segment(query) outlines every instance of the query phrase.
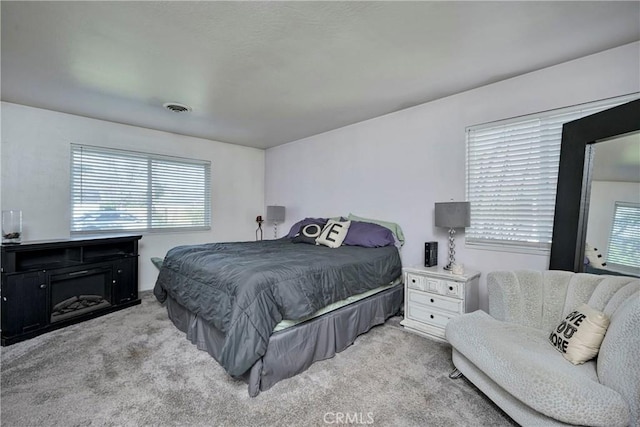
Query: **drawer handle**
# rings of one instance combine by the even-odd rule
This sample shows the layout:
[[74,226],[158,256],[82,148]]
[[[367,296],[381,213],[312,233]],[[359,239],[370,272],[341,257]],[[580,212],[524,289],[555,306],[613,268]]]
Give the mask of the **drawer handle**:
[[430,302],[433,303],[434,303],[434,299],[430,299]]
[[449,286],[449,290],[452,291],[453,291],[453,287],[451,286]]
[[412,283],[415,283],[417,281],[414,279],[412,279]]
[[434,315],[430,315],[430,318],[433,319],[434,317]]
[[72,276],[85,274],[89,273],[89,270],[81,270],[83,271],[78,271],[69,273],[68,276]]

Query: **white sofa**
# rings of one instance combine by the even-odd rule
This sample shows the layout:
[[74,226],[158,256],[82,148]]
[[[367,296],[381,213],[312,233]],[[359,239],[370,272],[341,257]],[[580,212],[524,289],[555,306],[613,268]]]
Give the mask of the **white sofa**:
[[[452,346],[452,359],[456,368],[518,423],[524,426],[563,425],[614,426],[640,426],[640,279],[554,271],[491,272],[487,278],[490,315],[480,310],[451,319],[446,328],[446,337]],[[597,358],[580,365],[574,365],[550,344],[549,335],[567,315],[582,303],[586,303],[610,316],[611,321]]]

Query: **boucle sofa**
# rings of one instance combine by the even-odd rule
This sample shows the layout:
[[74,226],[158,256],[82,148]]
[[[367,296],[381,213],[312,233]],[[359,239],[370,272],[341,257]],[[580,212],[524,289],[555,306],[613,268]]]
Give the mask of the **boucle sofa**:
[[[446,328],[446,337],[452,346],[452,359],[456,368],[518,423],[524,426],[563,425],[616,426],[640,426],[640,280],[635,278],[606,276],[556,271],[491,272],[487,278],[490,315],[480,310],[451,319]],[[572,310],[584,302],[605,313],[612,319],[596,358],[581,365],[574,365],[550,344],[549,335]]]

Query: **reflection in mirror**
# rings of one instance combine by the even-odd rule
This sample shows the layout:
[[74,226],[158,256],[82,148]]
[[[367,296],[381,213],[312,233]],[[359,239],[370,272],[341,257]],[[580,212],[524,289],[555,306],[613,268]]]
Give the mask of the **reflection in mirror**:
[[585,249],[584,271],[599,274],[620,274],[640,276],[640,131],[587,145],[587,149],[591,151],[587,158],[591,157],[590,174],[590,191]]

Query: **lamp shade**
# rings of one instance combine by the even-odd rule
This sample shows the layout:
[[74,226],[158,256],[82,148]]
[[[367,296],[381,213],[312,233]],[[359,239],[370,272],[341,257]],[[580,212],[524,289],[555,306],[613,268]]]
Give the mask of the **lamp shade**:
[[283,206],[267,206],[267,209],[266,218],[268,222],[283,222],[285,218],[285,207]]
[[444,202],[442,203],[435,203],[435,224],[437,227],[452,228],[462,228],[470,226],[470,202]]

